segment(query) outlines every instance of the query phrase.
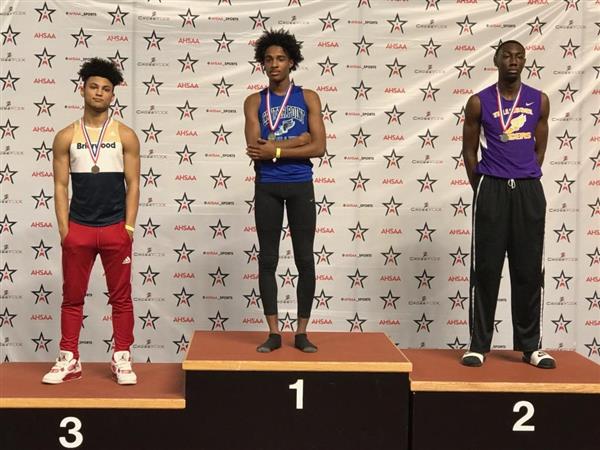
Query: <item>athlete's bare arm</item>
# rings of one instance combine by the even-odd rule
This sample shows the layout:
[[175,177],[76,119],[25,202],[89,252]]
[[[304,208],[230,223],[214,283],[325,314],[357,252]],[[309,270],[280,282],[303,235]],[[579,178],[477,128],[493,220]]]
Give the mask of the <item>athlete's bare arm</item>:
[[481,106],[479,97],[473,94],[469,99],[465,108],[465,118],[463,126],[463,141],[462,152],[467,175],[472,188],[476,189],[477,179],[475,169],[478,161],[477,158],[481,125]]
[[541,93],[541,101],[540,116],[535,131],[535,150],[537,161],[541,168],[542,163],[543,163],[546,150],[549,129],[548,120],[550,110],[550,106],[548,97],[545,93]]
[[[119,132],[121,141],[123,148],[124,174],[126,185],[126,195],[125,204],[126,212],[125,223],[131,226],[135,226],[138,209],[140,192],[139,186],[140,172],[140,145],[138,137],[132,129],[119,122]],[[132,238],[133,232],[127,230]]]
[[70,146],[73,135],[73,126],[72,124],[57,133],[52,146],[53,160],[54,193],[55,207],[55,212],[57,220],[61,243],[67,235],[69,227],[69,213],[68,190],[70,167]]

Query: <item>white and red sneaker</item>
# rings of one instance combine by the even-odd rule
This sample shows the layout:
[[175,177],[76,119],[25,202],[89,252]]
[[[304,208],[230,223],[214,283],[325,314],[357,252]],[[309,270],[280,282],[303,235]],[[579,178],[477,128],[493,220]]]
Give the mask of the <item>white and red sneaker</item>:
[[82,370],[80,361],[78,359],[74,359],[73,353],[69,351],[63,351],[61,350],[55,364],[48,373],[44,375],[42,382],[46,384],[59,384],[66,381],[80,379],[82,375]]
[[112,373],[118,384],[123,385],[132,385],[137,383],[137,377],[132,368],[132,360],[129,351],[119,351],[114,353],[110,364]]

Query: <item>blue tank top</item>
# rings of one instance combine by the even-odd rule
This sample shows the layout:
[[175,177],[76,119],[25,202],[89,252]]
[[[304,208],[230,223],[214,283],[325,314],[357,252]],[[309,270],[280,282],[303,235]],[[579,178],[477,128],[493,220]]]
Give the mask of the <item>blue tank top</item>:
[[[507,132],[509,138],[507,142],[502,142],[500,137],[503,132],[500,122],[496,90],[496,84],[488,87],[477,94],[480,100],[481,108],[481,121],[480,146],[482,155],[476,169],[477,173],[506,179],[539,178],[543,175],[537,160],[535,150],[535,131],[540,115],[541,102],[542,96],[540,91],[523,84],[519,101],[515,108],[511,122]],[[502,99],[503,116],[505,124],[515,101]]]
[[[270,160],[255,161],[256,182],[263,183],[284,183],[312,181],[312,162],[308,158],[300,159],[283,158],[274,163]],[[293,85],[288,103],[282,114],[281,119],[275,132],[275,139],[279,141],[299,136],[303,133],[308,131],[308,110],[305,102],[302,87]],[[260,92],[259,120],[261,131],[261,138],[266,139],[271,132],[266,109],[266,100],[267,88]],[[272,121],[275,120],[285,97],[277,95],[271,92],[270,96]]]

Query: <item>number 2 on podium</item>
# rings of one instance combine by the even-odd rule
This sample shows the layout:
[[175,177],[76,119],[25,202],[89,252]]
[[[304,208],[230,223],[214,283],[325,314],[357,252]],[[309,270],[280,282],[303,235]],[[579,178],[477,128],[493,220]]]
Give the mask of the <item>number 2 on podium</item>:
[[290,390],[296,390],[296,409],[298,410],[302,410],[303,408],[303,389],[304,383],[303,379],[298,379],[294,384],[290,384],[289,387]]

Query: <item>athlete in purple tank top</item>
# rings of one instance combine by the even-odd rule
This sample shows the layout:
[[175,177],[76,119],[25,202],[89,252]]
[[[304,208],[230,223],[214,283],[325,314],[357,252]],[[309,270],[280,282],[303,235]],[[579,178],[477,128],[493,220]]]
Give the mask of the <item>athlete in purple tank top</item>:
[[[555,368],[555,359],[541,349],[542,339],[541,323],[544,279],[543,250],[546,204],[540,177],[548,136],[549,101],[547,95],[521,82],[521,75],[525,62],[525,48],[519,42],[511,40],[498,45],[493,61],[498,70],[498,82],[474,95],[467,101],[463,134],[463,155],[468,178],[474,191],[469,315],[470,337],[469,351],[462,356],[462,364],[475,367],[483,365],[486,353],[490,351],[494,328],[494,318],[503,264],[506,254],[509,260],[514,349],[523,351],[523,361],[541,368]],[[482,157],[478,161],[478,149]]]

